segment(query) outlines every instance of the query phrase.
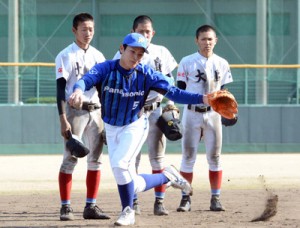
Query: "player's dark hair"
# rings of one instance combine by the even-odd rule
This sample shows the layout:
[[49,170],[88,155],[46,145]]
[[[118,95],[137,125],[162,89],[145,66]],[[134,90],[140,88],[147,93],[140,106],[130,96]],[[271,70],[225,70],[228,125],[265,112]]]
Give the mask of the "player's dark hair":
[[79,23],[87,21],[94,21],[94,20],[93,16],[88,13],[82,13],[78,14],[74,17],[73,22],[73,28],[77,29],[77,28],[79,24]]
[[203,32],[214,31],[215,35],[216,33],[216,31],[214,27],[210,25],[203,25],[199,27],[196,31],[196,37],[197,39],[200,34],[201,33]]
[[124,50],[129,46],[127,44],[123,44]]
[[134,32],[135,30],[138,26],[140,24],[147,23],[145,22],[150,22],[151,24],[153,23],[151,18],[149,16],[145,15],[141,15],[137,17],[134,19],[132,30],[133,29]]

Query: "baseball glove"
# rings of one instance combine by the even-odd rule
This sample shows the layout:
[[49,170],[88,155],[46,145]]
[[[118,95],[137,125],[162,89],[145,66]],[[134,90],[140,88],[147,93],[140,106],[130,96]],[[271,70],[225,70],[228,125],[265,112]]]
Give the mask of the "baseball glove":
[[238,105],[236,101],[234,96],[227,90],[218,90],[218,91],[208,94],[207,95],[209,105],[213,108],[213,110],[217,112],[222,116],[228,119],[234,119],[237,113],[238,113],[238,109],[237,107]]
[[233,119],[228,119],[222,116],[221,119],[222,126],[223,124],[225,127],[232,126],[236,124],[238,120],[238,116],[237,113]]
[[159,129],[163,132],[167,139],[172,140],[170,141],[175,141],[182,138],[182,134],[181,123],[179,119],[180,114],[180,110],[174,105],[168,105],[163,108],[163,112],[156,123]]
[[71,133],[71,131],[68,132],[69,136],[66,144],[67,149],[71,152],[72,155],[78,158],[80,158],[84,157],[90,152],[89,150],[83,143],[78,136],[75,135]]

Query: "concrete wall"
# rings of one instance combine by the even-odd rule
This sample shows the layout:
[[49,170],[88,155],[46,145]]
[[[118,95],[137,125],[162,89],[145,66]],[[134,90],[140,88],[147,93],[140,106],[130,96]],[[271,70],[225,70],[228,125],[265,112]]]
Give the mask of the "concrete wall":
[[[299,118],[300,114],[300,106],[273,106],[269,107],[257,106],[241,106],[239,109],[239,121],[235,126],[229,127],[223,127],[223,153],[230,153],[265,152],[300,152],[300,138],[299,134],[300,124]],[[56,105],[47,105],[43,106],[39,105],[23,105],[21,106],[0,106],[0,154],[54,154],[61,153],[63,148],[63,141],[60,135],[60,127]],[[169,142],[167,148],[167,152],[181,152],[180,140],[175,142]],[[200,142],[199,151],[200,153],[204,151],[204,145]],[[142,151],[146,151],[145,147]]]

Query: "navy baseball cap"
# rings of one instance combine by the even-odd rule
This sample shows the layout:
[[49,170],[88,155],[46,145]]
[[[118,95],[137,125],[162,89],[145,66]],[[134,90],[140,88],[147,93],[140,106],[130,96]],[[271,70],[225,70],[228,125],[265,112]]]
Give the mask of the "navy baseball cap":
[[139,47],[144,48],[144,50],[147,54],[149,53],[147,49],[148,43],[147,39],[142,35],[138,33],[130,33],[124,38],[123,43],[124,44],[125,44],[132,47]]

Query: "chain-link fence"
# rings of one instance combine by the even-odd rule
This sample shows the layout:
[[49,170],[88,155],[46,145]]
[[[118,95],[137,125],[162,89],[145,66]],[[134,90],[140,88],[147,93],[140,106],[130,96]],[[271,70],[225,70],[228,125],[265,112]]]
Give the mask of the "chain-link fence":
[[[116,52],[124,36],[130,32],[134,18],[139,15],[144,14],[149,15],[153,20],[153,25],[156,32],[152,42],[167,47],[178,62],[185,56],[197,52],[197,47],[194,42],[196,29],[203,24],[211,24],[217,29],[218,42],[215,48],[214,52],[227,60],[231,64],[268,64],[267,68],[247,65],[232,65],[232,70],[234,82],[228,86],[236,96],[240,104],[299,104],[299,70],[297,65],[300,60],[300,0],[258,0],[254,1],[244,0],[150,0],[129,1],[119,0],[93,0],[89,1],[79,0],[54,0],[50,1],[36,0],[0,0],[0,41],[2,45],[0,53],[0,62],[20,62],[24,63],[47,62],[53,63],[57,54],[74,40],[74,35],[71,30],[74,15],[81,12],[89,12],[94,16],[95,26],[95,34],[91,44],[101,51],[107,59],[111,59]],[[28,103],[55,102],[55,75],[54,66],[30,66],[17,64],[13,66],[0,65],[0,104],[13,103]],[[269,64],[284,64],[277,67]]]

